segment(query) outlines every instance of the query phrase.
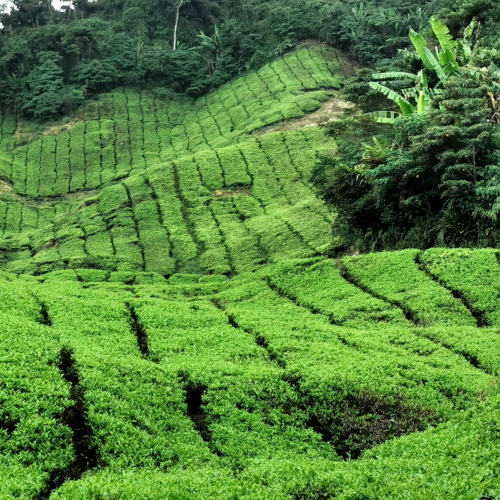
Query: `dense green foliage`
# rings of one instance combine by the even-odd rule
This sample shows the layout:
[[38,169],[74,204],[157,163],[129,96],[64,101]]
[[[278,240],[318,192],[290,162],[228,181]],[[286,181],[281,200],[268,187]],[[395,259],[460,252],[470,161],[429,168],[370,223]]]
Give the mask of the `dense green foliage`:
[[[382,488],[389,497],[402,498],[402,487],[410,498],[489,495],[499,486],[493,471],[499,464],[495,446],[495,387],[498,370],[498,336],[492,326],[479,329],[464,302],[418,267],[413,252],[368,255],[336,262],[323,259],[286,261],[227,281],[223,276],[174,275],[168,280],[154,273],[71,270],[34,277],[1,276],[3,334],[10,347],[3,351],[0,426],[2,445],[0,496],[28,498],[53,492],[51,498],[94,498],[113,494],[149,498],[212,496],[216,498],[242,497],[337,496],[345,499],[361,492],[374,499]],[[446,268],[442,269],[441,250],[431,250],[420,257],[436,276],[446,282],[469,260],[496,274],[493,251],[456,251],[449,255]],[[488,300],[498,281],[492,274],[492,284],[473,292],[475,308],[487,308],[498,319],[499,309]],[[85,420],[78,428],[65,416],[73,413]],[[422,468],[417,484],[407,472],[415,467]],[[472,280],[459,291],[468,297]],[[76,471],[94,469],[80,480]],[[425,428],[402,439],[390,439]],[[415,312],[406,320],[407,309]]]
[[[315,169],[314,179],[325,199],[338,210],[338,229],[348,245],[360,248],[428,247],[436,244],[454,246],[498,246],[500,242],[500,71],[497,65],[499,52],[473,48],[469,40],[475,33],[478,25],[475,21],[467,28],[463,40],[454,40],[447,28],[436,16],[430,21],[441,48],[434,56],[422,34],[409,33],[421,64],[418,73],[395,71],[374,74],[369,85],[372,91],[380,92],[399,106],[399,113],[391,111],[375,111],[367,114],[379,123],[394,124],[373,140],[375,145],[365,145],[364,150],[353,145],[353,132],[356,122],[333,123],[328,130],[329,135],[344,134],[344,144],[339,144],[339,156],[325,156]],[[348,85],[347,92],[351,96],[363,87],[364,75]],[[365,124],[360,133],[366,137],[370,127]],[[371,103],[366,97],[361,104],[365,107]]]
[[315,194],[308,180],[315,161],[314,152],[334,150],[336,144],[316,128],[250,136],[251,131],[302,116],[321,107],[322,102],[331,98],[342,79],[335,53],[320,46],[312,46],[293,53],[239,79],[196,101],[170,101],[151,93],[123,90],[103,94],[63,124],[37,132],[5,114],[2,127],[1,176],[3,180],[0,196],[0,225],[3,262],[8,270],[39,273],[55,269],[86,266],[117,270],[140,269],[168,274],[187,271],[235,274],[284,257],[302,257],[327,253],[330,247],[332,216]]
[[[471,50],[469,64],[454,56],[452,39],[441,23],[432,18],[441,49],[437,64],[422,44],[424,34],[411,33],[421,57],[409,52],[389,61],[397,48],[407,46],[407,24],[421,31],[428,17],[443,4],[400,1],[274,0],[76,0],[63,12],[53,11],[48,0],[18,0],[16,11],[4,16],[0,42],[0,370],[0,499],[257,499],[495,498],[499,492],[500,253],[496,248],[416,250],[437,241],[478,246],[497,241],[498,137],[494,48]],[[394,127],[365,113],[387,108],[399,90],[409,99]],[[345,84],[354,64],[338,48],[379,66],[378,77],[366,69]],[[468,24],[482,0],[466,0],[459,11]],[[414,247],[400,251],[359,254],[347,248]],[[482,39],[493,47],[492,22],[486,17]],[[321,184],[327,203],[318,196],[310,176]],[[456,3],[444,1],[447,21]],[[364,108],[360,115],[346,96]],[[493,16],[496,6],[483,9]]]
[[[159,86],[197,96],[246,71],[283,54],[299,42],[309,39],[320,39],[344,50],[361,61],[372,62],[381,57],[392,57],[398,48],[407,46],[406,33],[408,24],[420,28],[436,7],[433,2],[371,0],[367,2],[318,0],[274,0],[263,2],[256,0],[193,0],[181,2],[172,0],[120,0],[74,1],[61,12],[53,9],[48,0],[14,0],[17,9],[0,15],[4,28],[0,32],[0,103],[26,115],[45,119],[65,111],[84,97],[122,85]],[[38,95],[38,105],[24,105],[35,88],[39,88],[49,78],[52,84]],[[181,3],[178,31],[179,45],[173,51],[173,38],[176,10]],[[58,96],[64,94],[65,108]],[[45,53],[51,51],[50,64]],[[45,72],[49,63],[50,73]]]
[[500,155],[500,130],[495,121],[491,121],[491,111],[485,104],[488,98],[486,91],[472,78],[466,76],[452,78],[445,84],[443,93],[438,101],[446,110],[431,113],[424,119],[402,121],[397,128],[398,144],[384,165],[379,167],[374,174],[374,180],[377,202],[381,209],[381,219],[386,220],[394,219],[394,229],[406,235],[412,230],[414,238],[419,238],[425,246],[436,242],[451,245],[496,245],[500,243]]

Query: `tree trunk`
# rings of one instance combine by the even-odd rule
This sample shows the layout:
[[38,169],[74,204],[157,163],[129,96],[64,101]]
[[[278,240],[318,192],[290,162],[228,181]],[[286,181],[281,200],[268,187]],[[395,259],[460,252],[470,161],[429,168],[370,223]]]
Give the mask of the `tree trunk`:
[[184,0],[180,0],[178,6],[177,6],[175,23],[174,27],[173,44],[173,50],[175,51],[177,47],[177,34],[178,26],[180,11],[181,8]]

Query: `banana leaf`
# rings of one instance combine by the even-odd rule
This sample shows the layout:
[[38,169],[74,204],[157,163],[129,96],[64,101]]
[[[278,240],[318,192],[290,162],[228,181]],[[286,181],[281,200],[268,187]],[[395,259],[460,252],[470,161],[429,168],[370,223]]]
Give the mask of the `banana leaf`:
[[435,71],[439,79],[443,82],[447,80],[448,78],[447,74],[446,74],[435,55],[431,52],[427,46],[427,43],[423,35],[414,31],[415,30],[410,30],[410,38],[425,67],[428,69]]
[[400,99],[398,103],[399,106],[402,112],[402,116],[406,116],[416,112],[415,108],[411,103],[404,99]]
[[417,80],[419,80],[421,88],[428,89],[429,85],[428,84],[428,79],[424,71],[422,70],[420,70],[417,74]]
[[500,69],[495,63],[491,63],[488,68],[488,72],[489,72],[491,78],[498,79],[500,79]]
[[435,71],[440,81],[443,82],[447,81],[448,76],[443,69],[435,56],[428,48],[429,47],[424,47],[423,51],[427,60],[431,67],[429,68]]
[[454,50],[456,46],[456,42],[451,35],[447,26],[436,16],[431,16],[430,23],[432,28],[435,35],[438,40],[443,52],[448,52],[453,58],[455,60]]
[[374,73],[371,77],[375,80],[397,80],[401,79],[414,80],[418,77],[415,74],[406,72],[385,72],[381,73]]
[[456,50],[459,60],[463,62],[463,61],[468,62],[472,55],[472,49],[470,45],[467,41],[463,40],[465,41],[458,41],[457,44],[457,48]]
[[470,38],[473,35],[474,31],[478,25],[478,22],[476,18],[473,18],[470,24],[465,28],[464,33],[464,39]]
[[430,107],[431,101],[430,96],[425,93],[424,91],[420,91],[417,104],[417,112],[418,114],[422,114],[428,111]]
[[458,66],[456,63],[456,54],[448,49],[440,52],[439,55],[440,65],[444,68],[446,72],[452,72],[457,70]]
[[414,106],[402,96],[398,93],[391,89],[377,82],[369,82],[369,86],[373,89],[378,91],[384,94],[388,98],[397,104],[400,108],[403,115],[407,115],[415,112]]
[[433,66],[430,60],[429,60],[427,52],[423,49],[427,49],[427,43],[424,37],[421,33],[418,33],[411,29],[409,35],[410,39],[416,50],[422,62],[426,68],[432,70]]

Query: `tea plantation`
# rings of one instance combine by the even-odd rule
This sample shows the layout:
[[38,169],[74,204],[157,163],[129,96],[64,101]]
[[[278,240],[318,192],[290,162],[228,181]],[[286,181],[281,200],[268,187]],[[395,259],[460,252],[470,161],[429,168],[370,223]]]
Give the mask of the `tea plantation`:
[[[323,102],[335,100],[344,75],[335,51],[312,43],[195,101],[170,98],[144,90],[122,89],[98,97],[64,121],[42,129],[3,113],[0,129],[0,499],[202,499],[435,498],[493,499],[500,494],[500,421],[498,379],[500,368],[500,251],[493,249],[453,249],[407,250],[332,258],[334,217],[309,182],[318,153],[335,154],[336,144],[318,127],[294,128],[293,121],[321,108]],[[265,134],[267,125],[282,125]]]

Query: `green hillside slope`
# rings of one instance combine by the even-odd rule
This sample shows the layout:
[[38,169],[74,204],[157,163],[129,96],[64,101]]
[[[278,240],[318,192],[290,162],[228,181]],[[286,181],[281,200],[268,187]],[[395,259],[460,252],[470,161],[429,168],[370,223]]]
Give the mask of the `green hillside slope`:
[[[97,267],[114,270],[133,269],[170,274],[181,271],[233,274],[279,258],[308,256],[327,251],[331,242],[331,216],[323,203],[315,196],[307,179],[314,164],[314,151],[335,146],[326,142],[319,130],[313,129],[299,132],[280,133],[247,140],[239,145],[200,153],[146,169],[140,174],[134,174],[103,189],[89,197],[64,200],[42,210],[52,213],[52,220],[39,221],[40,208],[29,211],[22,202],[7,202],[5,220],[15,223],[18,234],[9,233],[7,224],[5,241],[12,249],[7,256],[6,269],[25,272],[41,272],[63,267]],[[24,230],[30,221],[41,224],[40,229]]]
[[223,499],[494,498],[500,490],[498,377],[500,369],[500,253],[495,249],[452,249],[408,250],[331,258],[333,248],[339,244],[331,230],[335,216],[314,191],[309,178],[319,153],[335,154],[338,145],[317,126],[302,127],[308,114],[336,101],[343,76],[334,51],[311,43],[197,101],[180,100],[144,90],[123,89],[101,96],[64,121],[41,129],[2,114],[0,150],[0,499]]
[[[479,497],[494,489],[496,482],[491,473],[498,465],[493,440],[500,345],[497,325],[478,327],[466,303],[426,274],[415,262],[415,252],[396,252],[336,261],[321,259],[287,261],[227,280],[222,276],[173,275],[168,281],[159,274],[69,269],[34,278],[3,275],[0,280],[3,351],[0,431],[3,435],[0,496],[28,498],[55,492],[52,498],[82,498],[249,497],[273,498],[335,496],[351,499],[352,491],[375,499],[380,489],[389,497],[402,498],[402,484],[410,498]],[[458,266],[465,255],[486,265],[492,252],[468,252],[455,254],[448,267]],[[432,308],[408,295],[393,296],[392,290],[403,290],[419,286],[419,296],[433,296]],[[476,308],[488,307],[488,296],[498,290],[495,284],[476,301]],[[379,277],[392,272],[390,284],[369,292]],[[432,250],[421,255],[429,265],[438,265],[439,257]],[[415,466],[426,470],[417,482],[407,476]],[[475,481],[465,483],[456,477],[468,477],[467,470],[473,470]],[[77,482],[68,481],[92,470]],[[467,296],[468,283],[459,290]]]
[[331,240],[331,215],[312,191],[309,178],[318,151],[336,148],[317,128],[256,137],[249,135],[254,130],[316,110],[329,98],[341,79],[334,53],[320,46],[300,50],[231,83],[210,95],[195,102],[163,101],[143,92],[122,91],[103,95],[66,124],[49,128],[41,134],[26,135],[11,117],[5,115],[2,126],[0,228],[4,234],[0,244],[5,268],[17,272],[43,272],[64,267],[87,266],[118,270],[130,268],[167,274],[183,271],[234,274],[283,257],[304,257],[328,251]]

